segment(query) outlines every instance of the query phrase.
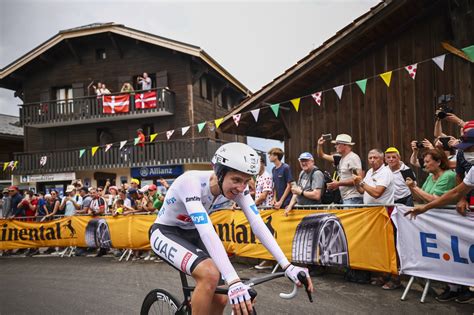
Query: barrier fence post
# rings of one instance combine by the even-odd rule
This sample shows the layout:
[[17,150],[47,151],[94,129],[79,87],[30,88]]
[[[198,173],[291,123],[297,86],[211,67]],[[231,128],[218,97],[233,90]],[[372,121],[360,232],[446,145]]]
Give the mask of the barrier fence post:
[[406,297],[414,281],[415,277],[413,276],[411,276],[407,285],[402,295],[401,300],[404,301],[406,300]]

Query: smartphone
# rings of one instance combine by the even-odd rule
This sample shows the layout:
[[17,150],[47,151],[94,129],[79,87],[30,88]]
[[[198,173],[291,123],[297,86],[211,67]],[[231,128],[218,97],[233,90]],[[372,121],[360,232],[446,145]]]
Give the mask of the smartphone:
[[333,140],[332,139],[332,134],[323,134],[322,137],[325,141]]
[[416,181],[416,176],[413,171],[414,170],[408,169],[404,170],[401,170],[400,172],[404,180],[405,180],[409,177],[410,178],[414,181]]
[[449,142],[451,138],[449,137],[439,137],[439,141],[441,142],[443,146],[443,150],[445,151],[449,151],[450,149],[449,144],[448,146],[448,142]]
[[295,181],[293,181],[290,183],[291,187],[291,188],[295,188],[297,185]]
[[355,168],[351,170],[353,175],[359,176],[358,175],[358,173],[357,168],[356,170]]

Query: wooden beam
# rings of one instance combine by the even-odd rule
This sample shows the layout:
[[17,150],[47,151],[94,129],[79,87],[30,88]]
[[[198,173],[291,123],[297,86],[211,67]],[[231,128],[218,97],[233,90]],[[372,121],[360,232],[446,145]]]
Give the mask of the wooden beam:
[[119,54],[120,59],[123,59],[123,52],[121,48],[118,43],[118,42],[111,32],[108,32],[108,35],[113,45],[118,52]]
[[468,56],[462,51],[453,46],[446,42],[441,42],[442,47],[449,52],[457,56],[470,62],[472,62]]
[[69,39],[65,39],[65,41],[68,47],[72,54],[76,59],[79,64],[81,64],[81,59],[79,55],[78,55],[71,42]]

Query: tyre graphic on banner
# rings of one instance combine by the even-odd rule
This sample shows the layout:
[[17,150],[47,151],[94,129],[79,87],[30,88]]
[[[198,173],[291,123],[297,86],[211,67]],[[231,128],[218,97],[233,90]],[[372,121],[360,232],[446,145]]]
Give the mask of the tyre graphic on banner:
[[304,217],[298,225],[293,239],[292,250],[292,261],[299,263],[312,264],[317,264],[327,266],[349,266],[348,246],[346,236],[342,225],[338,217],[332,214],[322,213],[320,214],[314,214]]
[[105,219],[91,219],[87,225],[85,235],[85,241],[88,247],[109,249],[112,247],[109,227]]

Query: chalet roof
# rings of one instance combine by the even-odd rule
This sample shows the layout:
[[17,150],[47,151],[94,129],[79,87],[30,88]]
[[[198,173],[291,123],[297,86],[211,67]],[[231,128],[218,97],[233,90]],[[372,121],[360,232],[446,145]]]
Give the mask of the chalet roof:
[[232,117],[236,113],[246,112],[259,107],[271,101],[278,102],[285,101],[300,96],[303,90],[307,94],[315,92],[315,85],[330,77],[345,64],[347,64],[382,41],[386,40],[402,29],[408,26],[418,17],[429,13],[426,7],[437,5],[442,1],[406,0],[383,0],[339,31],[333,36],[274,79],[259,90],[246,98],[225,117],[221,127],[224,132],[233,132],[253,136],[263,136],[281,140],[285,138],[286,132],[284,128],[275,128],[276,124],[281,126],[281,118],[276,118],[266,110],[261,120],[265,122],[265,126],[259,123],[257,127],[253,124],[246,126],[242,120],[236,129]]
[[95,23],[68,29],[59,31],[57,34],[6,66],[0,70],[0,81],[45,52],[61,42],[68,39],[108,32],[113,33],[138,40],[186,54],[199,58],[230,82],[238,89],[248,96],[252,92],[225,69],[205,51],[199,47],[153,34],[130,28],[120,24],[110,22],[108,23]]
[[19,117],[2,114],[0,114],[0,137],[3,135],[24,137],[23,136],[23,128],[19,126]]

